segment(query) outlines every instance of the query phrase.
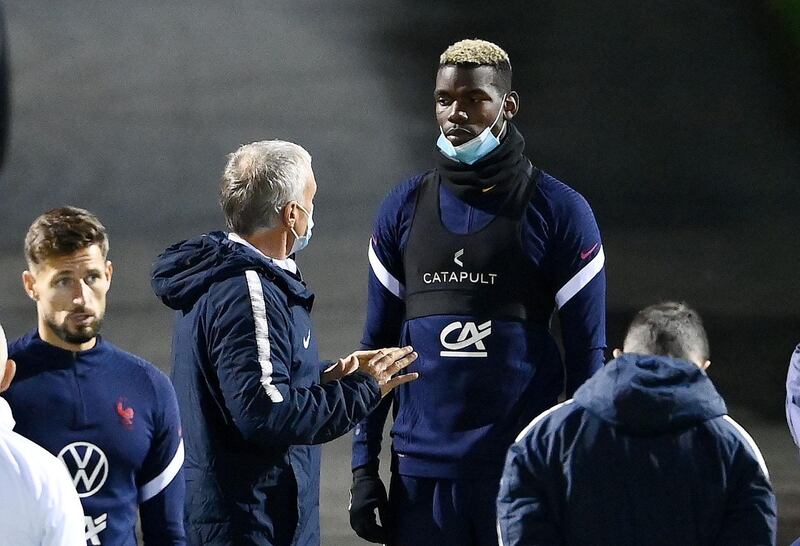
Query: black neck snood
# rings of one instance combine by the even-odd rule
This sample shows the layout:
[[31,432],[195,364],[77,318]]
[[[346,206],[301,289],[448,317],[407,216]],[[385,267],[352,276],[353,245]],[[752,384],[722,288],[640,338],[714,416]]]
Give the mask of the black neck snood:
[[[485,201],[485,197],[507,195],[527,176],[529,162],[523,154],[525,143],[524,139],[514,125],[508,122],[505,137],[497,148],[475,163],[470,165],[453,160],[445,156],[437,149],[435,153],[438,173],[446,187],[458,197],[469,203],[479,200]],[[490,187],[492,192],[486,192]]]

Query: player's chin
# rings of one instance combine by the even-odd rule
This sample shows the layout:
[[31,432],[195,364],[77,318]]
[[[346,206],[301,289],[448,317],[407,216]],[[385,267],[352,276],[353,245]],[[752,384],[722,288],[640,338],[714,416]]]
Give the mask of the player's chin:
[[97,320],[89,324],[67,329],[67,333],[68,337],[67,341],[71,343],[85,343],[92,340],[99,333],[101,321]]

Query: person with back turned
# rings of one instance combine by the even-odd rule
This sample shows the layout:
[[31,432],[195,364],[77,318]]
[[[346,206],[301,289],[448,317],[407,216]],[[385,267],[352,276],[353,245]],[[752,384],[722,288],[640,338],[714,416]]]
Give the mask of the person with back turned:
[[727,414],[726,405],[705,372],[710,364],[707,337],[698,313],[682,303],[669,302],[645,308],[633,318],[621,350],[614,350],[615,358],[577,390],[574,397],[536,417],[509,450],[498,498],[497,532],[500,546],[596,546],[774,545],[776,540],[776,501],[762,454],[749,434]]

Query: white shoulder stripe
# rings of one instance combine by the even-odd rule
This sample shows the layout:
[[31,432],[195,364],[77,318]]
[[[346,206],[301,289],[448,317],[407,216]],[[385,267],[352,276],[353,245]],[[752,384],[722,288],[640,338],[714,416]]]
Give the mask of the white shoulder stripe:
[[519,442],[532,428],[544,418],[553,412],[561,407],[572,403],[574,399],[569,399],[552,407],[546,410],[533,419],[519,434],[516,438],[514,442]]
[[556,293],[555,299],[558,309],[562,307],[595,277],[603,268],[605,259],[603,247],[601,246],[596,256],[576,274]]
[[170,462],[161,474],[142,486],[139,490],[139,502],[142,503],[156,496],[170,484],[182,467],[184,460],[184,447],[183,440],[181,440],[175,454]]
[[273,369],[271,361],[271,352],[268,335],[268,325],[266,313],[266,308],[261,281],[257,272],[249,269],[245,274],[247,280],[255,326],[255,330],[258,358],[262,373],[260,381],[268,396],[273,403],[283,402],[283,398],[276,386],[272,384],[272,375]]
[[371,238],[368,251],[369,261],[372,270],[376,277],[387,290],[400,299],[403,299],[404,295],[404,286],[384,267],[374,250]]
[[765,460],[761,452],[753,439],[748,432],[728,415],[724,415],[723,419],[732,425],[736,431],[740,434],[752,450],[753,451],[757,461],[766,478],[769,479],[769,474]]

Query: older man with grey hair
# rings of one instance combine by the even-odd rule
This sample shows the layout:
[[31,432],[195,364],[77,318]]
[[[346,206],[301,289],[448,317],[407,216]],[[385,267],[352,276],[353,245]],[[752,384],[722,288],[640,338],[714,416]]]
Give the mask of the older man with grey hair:
[[172,374],[181,410],[186,451],[185,473],[187,482],[186,527],[188,542],[199,545],[319,545],[319,445],[345,434],[371,411],[395,386],[416,379],[416,374],[396,375],[417,357],[410,347],[357,351],[335,362],[320,362],[310,315],[314,296],[301,276],[293,257],[308,244],[312,233],[316,185],[309,154],[297,144],[275,140],[246,144],[230,155],[221,183],[220,201],[230,233],[214,232],[171,246],[160,256],[153,270],[152,287],[165,304],[178,311],[173,340]]

